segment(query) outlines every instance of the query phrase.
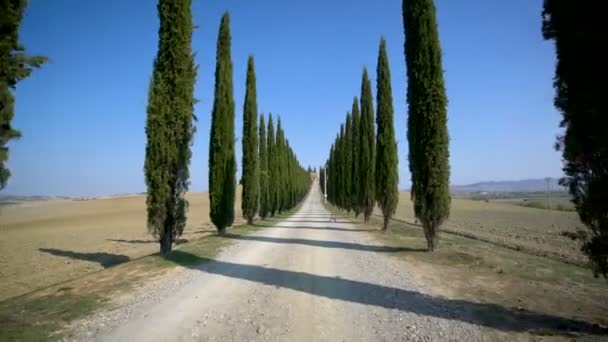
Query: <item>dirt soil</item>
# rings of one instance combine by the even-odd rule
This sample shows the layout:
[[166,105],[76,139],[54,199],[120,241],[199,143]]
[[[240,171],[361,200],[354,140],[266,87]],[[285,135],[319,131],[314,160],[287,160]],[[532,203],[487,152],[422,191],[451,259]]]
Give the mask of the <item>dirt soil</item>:
[[[159,247],[146,227],[146,215],[145,196],[127,196],[121,197],[80,201],[60,200],[29,202],[18,205],[3,206],[0,211],[0,301],[15,296],[101,270],[132,259],[157,252]],[[208,193],[187,193],[187,198],[190,204],[187,226],[179,242],[184,242],[210,234],[214,229],[209,222],[208,206]],[[236,223],[242,223],[240,207],[240,189],[237,193]]]

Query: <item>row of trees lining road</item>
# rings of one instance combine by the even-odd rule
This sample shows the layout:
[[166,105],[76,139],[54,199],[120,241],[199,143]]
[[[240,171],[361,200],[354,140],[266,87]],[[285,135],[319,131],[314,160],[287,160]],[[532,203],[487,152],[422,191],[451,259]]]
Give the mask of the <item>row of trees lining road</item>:
[[47,59],[43,56],[31,56],[27,55],[24,48],[19,42],[19,27],[27,4],[27,0],[0,0],[0,115],[0,191],[5,187],[11,174],[6,165],[9,155],[8,142],[20,137],[21,133],[12,126],[12,122],[14,115],[14,90],[17,83],[30,75],[34,68],[39,68]]
[[[408,119],[409,166],[412,184],[411,193],[415,214],[422,224],[427,242],[427,249],[432,252],[437,246],[439,228],[449,215],[450,207],[449,178],[450,174],[449,159],[449,139],[447,125],[447,106],[434,2],[429,0],[403,0],[403,17],[405,37],[405,60],[407,65],[408,85],[407,95]],[[364,69],[361,90],[361,108],[360,115],[356,100],[330,150],[330,155],[325,167],[321,172],[322,184],[327,180],[327,197],[332,204],[348,211],[353,210],[356,216],[362,211],[367,222],[376,203],[382,211],[383,221],[382,229],[386,230],[398,203],[398,156],[393,123],[393,103],[389,65],[386,50],[386,41],[381,39],[377,68],[377,85],[376,136],[374,141],[373,103],[368,72]]]
[[347,113],[345,123],[340,126],[340,131],[330,150],[330,154],[325,166],[320,173],[322,186],[327,180],[327,195],[329,202],[349,212],[353,211],[356,216],[363,212],[365,221],[369,220],[376,202],[383,213],[383,230],[387,229],[390,219],[395,212],[398,200],[398,158],[393,119],[393,103],[389,65],[385,40],[381,39],[379,50],[377,70],[377,100],[376,121],[377,131],[374,137],[374,115],[371,83],[366,69],[364,69],[361,90],[361,113],[359,109],[359,101],[355,96],[351,111]]
[[269,114],[268,126],[267,131],[263,113],[259,117],[259,129],[257,122],[257,106],[254,61],[251,55],[248,60],[247,83],[244,108],[243,131],[243,155],[242,166],[243,174],[242,178],[243,192],[241,205],[244,216],[251,225],[256,215],[263,218],[291,209],[304,197],[311,183],[310,168],[306,171],[299,163],[287,140],[279,116],[276,128],[276,139],[272,114]]
[[[277,121],[275,138],[275,129],[272,114],[269,114],[267,130],[265,124],[264,116],[260,115],[259,140],[259,179],[258,183],[260,191],[258,216],[263,219],[288,210],[294,207],[305,197],[312,183],[311,174],[299,162],[286,137],[279,117]],[[243,191],[247,191],[244,184]]]
[[557,60],[554,82],[556,93],[554,104],[563,116],[561,127],[565,128],[565,133],[557,139],[556,148],[562,151],[565,177],[560,184],[567,186],[581,220],[589,229],[591,235],[583,241],[582,250],[589,258],[595,276],[602,275],[608,278],[608,136],[606,132],[608,125],[608,116],[603,88],[605,79],[602,73],[596,72],[604,67],[604,45],[596,43],[604,40],[603,27],[603,3],[591,1],[580,2],[553,0],[544,0],[542,33],[545,39],[555,41]]
[[[194,111],[194,88],[197,72],[191,47],[193,27],[191,9],[191,0],[159,0],[157,8],[160,21],[159,36],[159,45],[149,89],[146,127],[147,143],[144,170],[147,188],[147,221],[148,229],[160,243],[161,255],[166,256],[170,253],[174,241],[183,233],[188,205],[185,196],[189,183],[189,167],[195,118]],[[286,138],[279,119],[276,129],[276,139],[271,115],[268,124],[269,133],[266,137],[264,118],[260,116],[260,127],[258,132],[257,119],[257,99],[254,58],[250,56],[248,61],[244,109],[242,177],[243,191],[241,207],[246,220],[251,223],[256,215],[266,217],[292,208],[304,197],[311,183],[311,177],[299,163]],[[210,217],[219,234],[224,234],[227,228],[233,224],[235,218],[236,168],[235,143],[235,108],[233,96],[230,21],[229,14],[225,13],[222,17],[217,41],[215,81],[215,95],[212,112],[209,151],[209,183]]]

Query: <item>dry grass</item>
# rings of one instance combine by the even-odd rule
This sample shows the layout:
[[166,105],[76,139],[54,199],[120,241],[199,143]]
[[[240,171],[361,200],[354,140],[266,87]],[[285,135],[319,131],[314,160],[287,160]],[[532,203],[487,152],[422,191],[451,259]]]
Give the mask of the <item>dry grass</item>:
[[[554,211],[517,206],[510,203],[476,201],[466,199],[452,198],[450,219],[444,224],[445,230],[514,248],[519,249],[538,255],[545,256],[581,265],[586,262],[585,256],[581,253],[578,243],[562,235],[562,232],[574,232],[578,229],[584,229],[584,225],[580,221],[576,212]],[[397,211],[394,218],[411,224],[416,223],[412,204],[409,193],[403,191],[400,195]]]
[[[380,231],[381,219],[375,216],[368,224],[362,222],[362,218],[342,213],[352,221],[367,229],[374,228],[379,230],[372,233],[383,245],[408,248],[404,252],[390,254],[406,262],[403,271],[426,289],[452,299],[498,306],[515,313],[530,312],[546,316],[549,320],[562,318],[583,324],[599,324],[604,327],[604,335],[608,324],[608,284],[604,278],[594,278],[589,269],[548,258],[506,248],[499,247],[494,244],[450,234],[442,234],[437,250],[431,253],[425,252],[426,244],[422,229],[418,226],[398,221],[392,221],[387,232]],[[540,329],[514,334],[507,336],[512,340],[559,341],[570,340],[574,337],[584,340],[605,340],[605,335],[581,336],[578,332],[569,337]],[[460,211],[463,204],[456,202],[456,212]],[[501,316],[486,318],[488,319],[505,320]],[[560,330],[568,330],[574,327],[560,327]]]
[[[119,263],[157,252],[159,247],[146,228],[146,217],[145,196],[130,196],[86,201],[69,201],[63,200],[29,203],[19,205],[2,207],[0,214],[0,276],[3,280],[0,286],[0,301],[44,287],[79,277],[88,273],[95,272]],[[192,240],[209,234],[215,230],[209,222],[208,193],[188,193],[187,197],[190,203],[187,226],[181,240]],[[236,214],[237,224],[242,222],[240,207],[240,191],[237,191]]]

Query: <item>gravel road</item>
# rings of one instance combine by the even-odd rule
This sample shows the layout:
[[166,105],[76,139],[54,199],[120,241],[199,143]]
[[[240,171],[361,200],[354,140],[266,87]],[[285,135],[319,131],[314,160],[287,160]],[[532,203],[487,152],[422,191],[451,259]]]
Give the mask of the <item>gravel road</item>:
[[122,306],[111,311],[99,313],[79,323],[70,339],[100,341],[389,341],[469,341],[501,339],[507,337],[496,330],[475,324],[475,319],[462,319],[469,316],[467,309],[432,293],[425,293],[425,289],[411,280],[403,263],[389,255],[400,249],[380,245],[366,232],[358,229],[351,223],[330,220],[330,213],[322,206],[318,186],[315,186],[297,214],[271,227],[246,236],[228,235],[237,241],[220,254],[214,261],[179,272],[176,276],[141,290]]

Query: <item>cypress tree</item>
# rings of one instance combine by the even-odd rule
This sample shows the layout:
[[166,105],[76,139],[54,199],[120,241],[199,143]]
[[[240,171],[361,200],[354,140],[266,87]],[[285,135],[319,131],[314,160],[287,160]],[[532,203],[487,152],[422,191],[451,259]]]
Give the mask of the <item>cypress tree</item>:
[[27,4],[27,0],[0,0],[0,36],[0,191],[6,186],[11,173],[5,164],[9,156],[9,150],[7,145],[9,141],[20,137],[21,133],[12,126],[11,123],[14,116],[14,97],[13,92],[18,82],[26,78],[30,75],[34,68],[38,68],[46,61],[46,57],[40,56],[30,56],[25,53],[24,48],[19,41],[19,27]]
[[224,234],[226,229],[234,222],[234,207],[236,184],[235,132],[235,109],[233,93],[230,22],[229,15],[226,11],[222,17],[218,36],[216,60],[216,73],[215,94],[213,107],[209,149],[209,182],[210,216],[211,220],[216,227],[219,234]]
[[186,212],[188,204],[184,196],[188,188],[189,165],[191,153],[190,148],[194,131],[194,106],[195,100],[193,95],[196,76],[196,68],[191,47],[192,29],[191,0],[159,0],[157,8],[160,21],[158,51],[155,59],[148,100],[146,129],[147,143],[144,169],[147,187],[147,223],[148,229],[160,243],[161,254],[166,257],[171,250],[172,244],[183,232],[186,222]]
[[589,229],[590,237],[584,241],[582,251],[589,257],[594,275],[608,277],[608,136],[605,131],[608,126],[608,118],[604,96],[605,76],[600,72],[605,66],[603,46],[600,42],[605,40],[605,32],[602,27],[604,22],[604,3],[600,1],[568,1],[544,0],[542,31],[544,38],[555,42],[557,61],[554,82],[556,93],[554,104],[563,116],[561,127],[565,128],[564,134],[557,139],[556,147],[562,151],[565,177],[561,180],[561,184],[568,187],[580,219]]
[[349,213],[353,206],[352,193],[352,160],[353,156],[352,151],[352,123],[351,114],[352,113],[348,112],[346,117],[344,133],[344,156],[343,160],[344,164],[344,173],[342,176],[344,180],[343,184],[344,188],[344,207]]
[[407,87],[408,118],[409,165],[412,179],[412,196],[415,214],[422,224],[424,229],[428,250],[432,251],[437,247],[439,226],[449,217],[450,205],[449,180],[450,173],[449,160],[449,142],[447,124],[447,99],[445,93],[441,55],[434,2],[430,0],[403,0],[403,14],[405,37],[405,58],[407,66],[408,88]]
[[359,101],[356,96],[353,101],[352,110],[352,140],[351,144],[352,148],[352,152],[351,193],[351,206],[357,218],[360,213],[361,207],[359,201],[360,175],[359,161],[360,147],[360,124]]
[[257,110],[256,81],[253,56],[249,56],[248,61],[246,84],[246,91],[243,114],[242,167],[242,201],[241,206],[244,217],[247,219],[248,224],[252,224],[258,209],[259,197],[259,169],[258,160],[259,156],[258,145]]
[[374,182],[375,156],[375,142],[373,100],[371,86],[367,70],[364,67],[361,90],[361,119],[359,151],[360,184],[359,193],[359,204],[364,216],[366,223],[372,214],[375,202]]
[[276,166],[277,160],[274,130],[274,125],[273,121],[272,114],[269,114],[267,136],[268,180],[268,200],[269,210],[270,216],[274,216],[277,210],[277,202],[276,198],[277,192],[277,171]]
[[334,142],[329,149],[329,157],[327,160],[327,167],[325,173],[325,177],[327,177],[327,199],[331,204],[335,204],[334,187],[334,174],[335,170],[334,163],[334,158],[336,146]]
[[319,183],[321,188],[321,192],[325,195],[326,195],[326,191],[325,184],[326,186],[325,179],[325,167],[319,167]]
[[377,69],[377,98],[376,123],[377,127],[376,148],[375,188],[376,192],[376,200],[383,214],[383,231],[387,230],[390,219],[395,212],[398,201],[398,161],[397,144],[395,138],[393,115],[393,100],[389,64],[386,49],[386,43],[384,38],[382,38],[380,44]]
[[267,148],[266,127],[263,114],[260,115],[259,132],[259,151],[260,173],[260,203],[259,216],[263,219],[267,217],[269,211],[268,178],[268,161]]
[[338,155],[337,162],[338,168],[337,179],[339,180],[338,191],[338,205],[340,209],[345,209],[346,197],[345,175],[346,171],[345,152],[345,138],[344,140],[345,131],[344,124],[341,124],[339,134],[337,146]]
[[285,204],[285,178],[286,174],[285,165],[285,146],[284,133],[282,129],[281,120],[279,115],[277,119],[276,138],[276,143],[274,152],[276,156],[275,161],[276,161],[275,165],[277,186],[276,187],[276,209],[279,214],[284,210]]

